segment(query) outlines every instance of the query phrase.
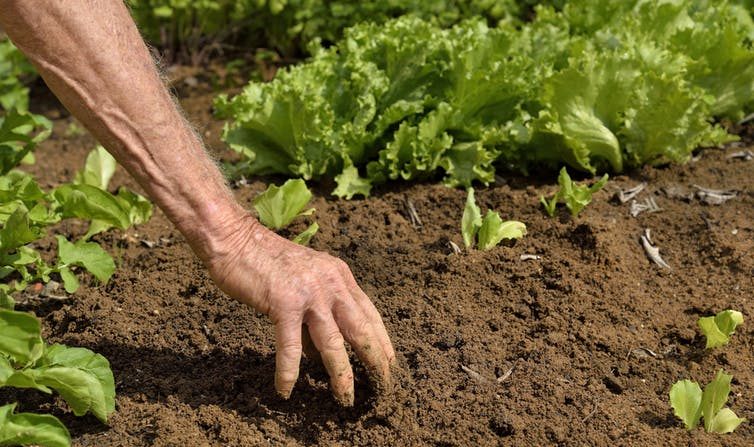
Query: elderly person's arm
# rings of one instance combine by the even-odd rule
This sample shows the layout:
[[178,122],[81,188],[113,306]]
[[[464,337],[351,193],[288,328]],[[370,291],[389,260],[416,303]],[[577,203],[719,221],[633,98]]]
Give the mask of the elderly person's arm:
[[264,228],[236,202],[220,172],[205,151],[200,140],[187,123],[163,84],[146,47],[124,3],[111,0],[0,0],[0,26],[33,63],[48,85],[61,101],[131,174],[182,233],[220,288],[234,298],[268,315],[275,325],[276,347],[275,387],[281,395],[288,398],[298,377],[302,346],[302,331],[307,329],[331,378],[331,388],[336,398],[345,405],[353,404],[353,375],[343,339],[350,344],[380,387],[389,383],[389,364],[394,360],[394,352],[378,311],[356,283],[347,265],[337,258],[294,244]]

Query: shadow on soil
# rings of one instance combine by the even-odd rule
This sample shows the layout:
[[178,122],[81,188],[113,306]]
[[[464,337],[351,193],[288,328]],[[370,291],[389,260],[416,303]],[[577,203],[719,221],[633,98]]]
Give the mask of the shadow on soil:
[[321,366],[305,359],[301,363],[301,375],[290,400],[283,400],[274,391],[275,355],[263,355],[250,349],[234,354],[215,349],[195,356],[173,351],[108,343],[86,346],[106,356],[110,361],[116,380],[117,395],[153,402],[163,402],[170,396],[196,409],[201,406],[216,405],[236,412],[259,427],[274,414],[280,424],[280,430],[302,442],[315,442],[326,425],[355,422],[374,407],[375,398],[362,371],[355,370],[357,402],[353,408],[341,408],[331,396],[327,387],[327,375]]

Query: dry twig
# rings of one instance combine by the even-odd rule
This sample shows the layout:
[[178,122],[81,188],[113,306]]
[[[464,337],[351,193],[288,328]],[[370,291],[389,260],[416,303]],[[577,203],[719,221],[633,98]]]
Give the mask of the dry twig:
[[703,202],[709,205],[720,205],[737,196],[737,192],[733,191],[717,190],[706,188],[696,185],[691,185],[697,189],[696,196]]
[[632,200],[630,211],[630,215],[633,217],[637,217],[640,213],[644,212],[648,212],[650,213],[662,211],[662,210],[657,204],[653,197],[646,197],[643,202],[637,202],[636,200]]
[[622,203],[626,203],[635,197],[646,188],[647,184],[646,182],[643,182],[634,187],[624,190],[619,190],[616,194],[617,199]]
[[672,269],[662,258],[659,253],[659,248],[652,243],[651,238],[650,229],[647,228],[641,238],[642,245],[648,257],[656,264],[665,268]]

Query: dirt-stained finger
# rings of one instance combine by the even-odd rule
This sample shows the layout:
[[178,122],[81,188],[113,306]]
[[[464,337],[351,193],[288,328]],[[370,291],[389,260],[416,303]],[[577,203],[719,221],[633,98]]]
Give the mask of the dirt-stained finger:
[[375,330],[377,338],[390,364],[395,361],[395,351],[381,316],[373,303],[358,285],[353,277],[349,275],[350,277],[348,283],[350,292],[352,296],[359,304],[371,323]]
[[309,329],[309,333],[313,342],[320,354],[322,362],[330,377],[331,390],[336,400],[344,406],[354,406],[354,382],[352,370],[344,343],[344,339],[331,313],[310,312],[307,317],[306,322]]
[[302,351],[301,336],[301,330],[302,324],[300,320],[279,321],[275,326],[276,352],[275,389],[285,399],[289,398],[299,375],[299,368]]
[[348,299],[337,302],[333,309],[336,321],[343,335],[355,352],[367,370],[372,385],[380,392],[388,390],[391,384],[390,371],[390,363],[385,351],[380,343],[376,329],[359,304],[350,297]]

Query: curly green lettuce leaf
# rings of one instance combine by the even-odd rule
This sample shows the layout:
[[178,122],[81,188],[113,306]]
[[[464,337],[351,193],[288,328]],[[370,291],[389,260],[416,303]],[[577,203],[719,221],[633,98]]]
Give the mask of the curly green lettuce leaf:
[[687,430],[691,430],[697,427],[701,416],[702,390],[698,383],[688,380],[682,380],[677,382],[672,386],[669,394],[670,402],[676,416],[682,420]]
[[259,216],[260,222],[269,228],[277,230],[285,227],[293,221],[296,217],[304,215],[309,215],[314,212],[314,208],[304,211],[304,209],[311,199],[312,195],[303,179],[292,179],[285,182],[282,186],[270,185],[265,191],[255,198],[253,204]]
[[308,245],[313,237],[317,233],[319,226],[315,221],[305,230],[294,238],[292,241],[300,245]]
[[743,313],[732,310],[725,310],[714,316],[704,317],[699,318],[697,323],[706,339],[706,350],[725,345],[730,341],[730,336],[734,333],[737,326],[743,323]]
[[98,145],[95,149],[90,152],[87,156],[84,169],[75,175],[74,184],[82,184],[94,186],[106,191],[110,181],[115,172],[117,165],[115,158],[106,150],[102,146]]
[[701,402],[701,410],[704,421],[705,430],[708,432],[719,433],[728,433],[734,431],[745,419],[738,418],[731,410],[723,407],[727,401],[730,393],[730,384],[733,376],[725,374],[721,369],[717,374],[714,380],[707,385],[704,390]]
[[497,245],[504,239],[518,239],[522,237],[526,234],[526,226],[522,222],[516,221],[503,221],[497,212],[492,211],[488,211],[482,221],[478,234],[478,245],[480,250],[488,250],[493,248]]
[[482,225],[482,221],[481,212],[475,201],[473,188],[468,188],[467,197],[462,217],[461,225],[462,235],[466,249],[474,245],[476,235]]

